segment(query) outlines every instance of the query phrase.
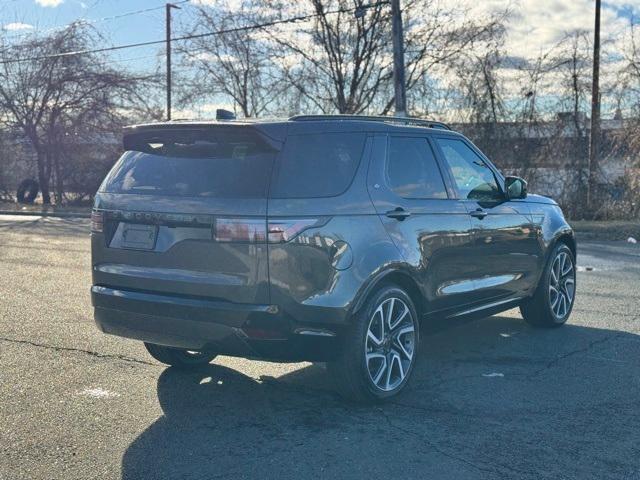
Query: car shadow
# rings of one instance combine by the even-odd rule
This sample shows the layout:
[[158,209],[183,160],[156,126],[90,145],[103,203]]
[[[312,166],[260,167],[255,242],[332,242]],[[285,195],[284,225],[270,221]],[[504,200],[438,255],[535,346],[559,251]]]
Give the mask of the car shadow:
[[436,323],[423,338],[420,356],[411,382],[406,391],[389,404],[357,406],[339,398],[323,365],[306,366],[282,376],[253,378],[214,363],[196,373],[183,373],[169,367],[158,377],[157,396],[164,414],[131,443],[122,459],[122,479],[161,478],[359,478],[371,476],[415,478],[624,478],[638,472],[640,379],[639,336],[624,332],[570,325],[559,329],[544,330],[529,328],[519,317],[501,316],[451,325],[446,322]]

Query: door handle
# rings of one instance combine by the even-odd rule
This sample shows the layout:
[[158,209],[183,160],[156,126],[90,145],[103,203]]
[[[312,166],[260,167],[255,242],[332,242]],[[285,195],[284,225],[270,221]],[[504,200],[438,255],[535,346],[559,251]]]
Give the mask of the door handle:
[[410,212],[405,210],[401,207],[397,207],[396,209],[386,212],[386,216],[390,218],[393,218],[398,220],[401,221],[405,219],[411,215],[411,213]]
[[480,208],[479,208],[474,211],[469,213],[469,215],[476,218],[481,219],[485,218],[488,214],[488,213]]

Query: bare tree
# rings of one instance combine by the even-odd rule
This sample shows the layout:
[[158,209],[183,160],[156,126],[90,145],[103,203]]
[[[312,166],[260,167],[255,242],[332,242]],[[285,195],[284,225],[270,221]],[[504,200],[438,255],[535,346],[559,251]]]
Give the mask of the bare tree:
[[199,6],[193,24],[186,30],[193,35],[214,32],[226,32],[216,35],[196,38],[184,43],[178,47],[189,83],[188,88],[183,88],[182,105],[199,105],[206,99],[214,99],[218,96],[232,101],[244,117],[259,117],[277,104],[287,89],[287,85],[274,76],[275,70],[272,58],[271,43],[266,40],[261,32],[254,30],[244,30],[243,27],[259,23],[264,18],[258,13],[260,2],[245,0],[242,10],[233,10],[223,3],[215,6]]
[[[282,9],[287,2],[271,0],[266,2],[271,10],[271,18],[286,15],[314,12],[315,16],[311,21],[268,31],[272,40],[282,48],[281,55],[288,60],[282,69],[283,77],[291,83],[311,108],[324,112],[355,113],[377,112],[386,115],[393,107],[393,67],[391,47],[390,10],[385,3],[373,3],[368,6],[365,15],[353,15],[357,8],[362,6],[361,0],[307,0],[296,4],[294,8]],[[498,15],[490,19],[471,16],[468,10],[454,9],[433,0],[408,0],[402,3],[405,20],[405,47],[406,85],[410,102],[415,100],[410,93],[438,66],[452,60],[463,51],[470,49],[477,43],[489,40],[502,30],[501,22],[504,16]]]
[[63,176],[63,140],[78,133],[74,126],[82,124],[84,130],[91,129],[95,133],[103,131],[117,119],[121,117],[127,106],[140,99],[136,90],[136,84],[139,78],[104,64],[96,54],[64,55],[60,53],[89,49],[96,44],[97,38],[85,25],[73,24],[67,28],[45,37],[31,37],[22,42],[10,44],[3,42],[0,51],[0,108],[7,112],[7,123],[20,131],[35,153],[38,179],[42,194],[42,201],[46,204],[51,202],[51,178],[54,182],[57,201],[61,201],[64,193]]
[[640,135],[637,134],[640,130],[640,40],[637,26],[631,21],[626,41],[618,53],[622,56],[622,66],[612,90],[617,108],[616,116],[622,127],[612,138],[613,150],[617,157],[623,159],[625,165],[625,174],[617,180],[617,187],[622,190],[622,194],[613,207],[613,215],[636,219],[640,217]]
[[499,70],[502,66],[503,59],[497,47],[488,51],[475,54],[461,56],[460,61],[455,62],[455,66],[452,70],[459,82],[462,102],[461,106],[466,115],[465,119],[467,123],[494,125],[506,117],[503,95],[503,87],[500,81]]
[[505,60],[498,48],[501,38],[495,44],[485,51],[471,52],[461,55],[452,62],[451,74],[456,80],[454,87],[458,93],[457,102],[459,121],[463,122],[463,130],[479,145],[482,150],[501,166],[506,166],[508,153],[512,151],[505,143],[510,135],[512,128],[501,123],[507,118],[504,97],[504,86],[499,73]]
[[[504,23],[510,14],[509,4],[502,10],[485,17],[472,12],[470,8],[457,6],[433,0],[409,0],[404,3],[403,12],[407,29],[405,40],[405,48],[407,76],[407,90],[411,101],[415,101],[412,97],[412,93],[417,84],[425,77],[443,70],[450,71],[452,65],[461,61],[471,62],[480,56],[489,55],[481,52],[494,51],[504,40],[505,27]],[[388,114],[393,104],[393,99],[389,97],[381,113]]]
[[306,0],[295,5],[291,3],[283,10],[283,2],[269,1],[270,18],[304,14],[314,14],[313,20],[264,31],[278,47],[278,62],[283,79],[294,87],[299,96],[298,100],[323,113],[362,113],[372,106],[381,88],[389,88],[391,60],[385,57],[385,41],[389,39],[390,12],[382,4],[369,8],[366,16],[356,17],[353,10],[362,3],[356,0]]
[[588,106],[591,84],[591,67],[592,61],[589,37],[586,31],[576,31],[567,35],[558,46],[558,52],[553,59],[553,68],[559,77],[558,100],[555,110],[564,114],[558,119],[561,127],[572,129],[571,138],[567,141],[557,140],[561,145],[563,154],[570,161],[569,165],[572,171],[572,177],[568,183],[569,188],[577,193],[579,201],[573,204],[575,214],[577,205],[586,202],[588,177],[588,149],[586,123],[586,110]]

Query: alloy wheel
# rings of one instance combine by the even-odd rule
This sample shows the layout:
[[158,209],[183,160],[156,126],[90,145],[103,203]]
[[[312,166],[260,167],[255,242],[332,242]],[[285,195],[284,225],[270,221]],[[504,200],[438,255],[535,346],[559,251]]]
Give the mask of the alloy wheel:
[[559,320],[564,318],[571,309],[575,295],[575,270],[572,257],[565,251],[560,251],[553,261],[550,271],[549,288],[549,300],[551,309],[555,317]]
[[410,309],[404,301],[396,297],[383,300],[376,308],[369,322],[365,347],[365,360],[369,377],[375,387],[385,392],[393,391],[401,385],[408,374],[414,360],[415,346],[415,321]]

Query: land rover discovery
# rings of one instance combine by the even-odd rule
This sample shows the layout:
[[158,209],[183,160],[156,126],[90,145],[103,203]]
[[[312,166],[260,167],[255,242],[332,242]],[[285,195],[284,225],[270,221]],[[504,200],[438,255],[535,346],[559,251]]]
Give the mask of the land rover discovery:
[[465,137],[441,123],[409,118],[346,116],[299,116],[279,121],[170,122],[132,126],[124,129],[124,153],[100,186],[92,215],[92,299],[97,325],[105,333],[141,340],[155,360],[180,368],[194,368],[209,363],[217,354],[281,361],[327,361],[328,370],[346,395],[359,401],[389,398],[402,390],[414,369],[424,322],[470,315],[486,316],[518,306],[525,321],[535,326],[556,327],[566,322],[572,310],[576,284],[576,239],[555,201],[527,193],[527,182],[517,177],[504,177],[488,158]]

